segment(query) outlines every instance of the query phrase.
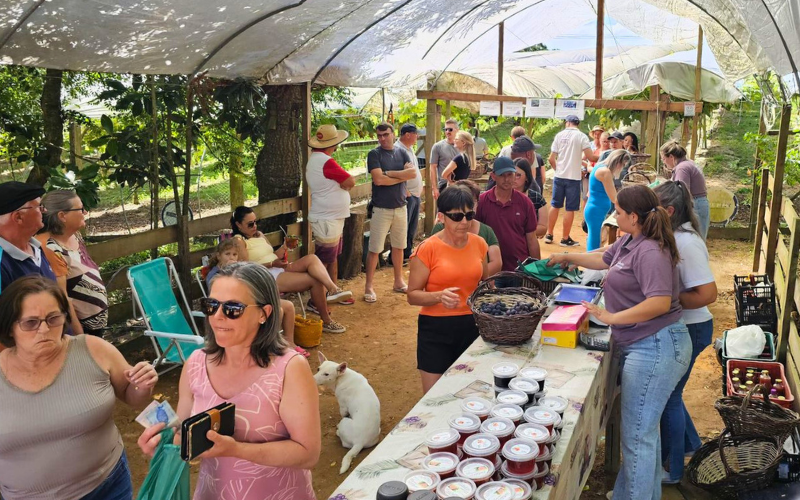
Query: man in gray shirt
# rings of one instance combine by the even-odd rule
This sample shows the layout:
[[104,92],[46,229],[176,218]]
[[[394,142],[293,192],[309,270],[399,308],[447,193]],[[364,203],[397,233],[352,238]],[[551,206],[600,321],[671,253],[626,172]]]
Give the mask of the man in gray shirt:
[[454,144],[456,134],[459,130],[457,121],[453,119],[448,119],[445,123],[445,138],[432,146],[429,171],[429,181],[432,187],[434,199],[438,199],[440,187],[439,182],[441,178],[441,174],[450,163],[459,153]]

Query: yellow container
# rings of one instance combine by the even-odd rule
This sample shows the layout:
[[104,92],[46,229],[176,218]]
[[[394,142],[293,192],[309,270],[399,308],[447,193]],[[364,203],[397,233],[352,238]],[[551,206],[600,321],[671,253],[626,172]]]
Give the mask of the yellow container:
[[294,340],[296,345],[306,348],[312,348],[321,345],[323,321],[309,318],[304,318],[299,315],[295,315],[295,325]]

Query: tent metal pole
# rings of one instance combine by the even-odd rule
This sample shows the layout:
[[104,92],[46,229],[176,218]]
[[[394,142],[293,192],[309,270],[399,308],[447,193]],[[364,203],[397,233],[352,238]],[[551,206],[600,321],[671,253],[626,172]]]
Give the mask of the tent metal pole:
[[503,95],[503,82],[504,60],[504,22],[500,22],[498,25],[498,70],[497,95]]
[[604,43],[604,0],[598,0],[597,7],[596,57],[595,80],[595,99],[603,99],[603,65]]
[[[703,31],[702,26],[698,26],[698,34],[697,53],[695,73],[695,87],[694,98],[695,104],[701,100],[701,85],[702,63],[703,39]],[[692,160],[694,160],[698,146],[699,138],[699,130],[698,132],[700,115],[696,107],[693,119],[691,150],[690,156]]]

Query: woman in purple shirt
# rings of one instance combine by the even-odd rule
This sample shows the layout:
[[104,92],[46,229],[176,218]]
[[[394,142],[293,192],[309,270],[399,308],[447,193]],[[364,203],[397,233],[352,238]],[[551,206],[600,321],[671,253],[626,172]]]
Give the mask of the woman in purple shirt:
[[674,140],[666,143],[660,149],[661,159],[667,170],[671,172],[671,180],[684,183],[693,197],[694,211],[700,223],[699,234],[705,241],[710,223],[710,207],[707,195],[706,183],[702,172],[691,159],[687,159],[686,149]]
[[606,309],[587,303],[583,303],[595,317],[610,325],[616,352],[620,353],[623,464],[615,483],[613,499],[660,499],[662,474],[659,425],[660,419],[671,393],[687,370],[691,358],[692,348],[687,328],[681,320],[681,308],[679,300],[679,280],[676,267],[679,257],[668,214],[651,189],[641,184],[624,188],[618,193],[616,211],[619,229],[627,234],[606,251],[578,254],[557,254],[551,257],[551,264],[576,265],[591,269],[608,269],[604,291]]

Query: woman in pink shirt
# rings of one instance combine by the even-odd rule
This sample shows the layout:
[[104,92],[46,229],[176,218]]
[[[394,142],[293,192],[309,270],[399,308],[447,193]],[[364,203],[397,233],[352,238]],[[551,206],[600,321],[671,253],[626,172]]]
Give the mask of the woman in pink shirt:
[[[253,263],[234,263],[220,270],[212,283],[209,297],[201,300],[201,308],[208,318],[206,347],[193,353],[184,365],[179,384],[178,415],[182,420],[225,402],[236,404],[236,421],[233,438],[210,431],[206,434],[215,445],[199,457],[203,459],[193,500],[273,500],[290,498],[294,500],[315,500],[310,471],[320,458],[321,438],[318,392],[308,363],[299,353],[289,349],[280,331],[279,296],[275,281],[264,266]],[[158,443],[163,423],[143,431],[138,443],[145,454],[152,456]]]

